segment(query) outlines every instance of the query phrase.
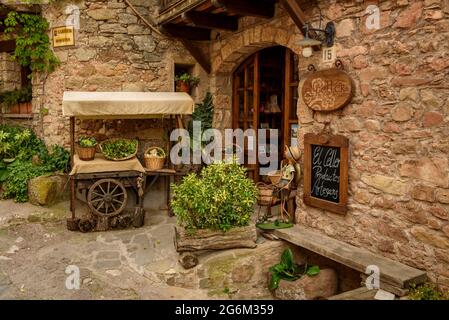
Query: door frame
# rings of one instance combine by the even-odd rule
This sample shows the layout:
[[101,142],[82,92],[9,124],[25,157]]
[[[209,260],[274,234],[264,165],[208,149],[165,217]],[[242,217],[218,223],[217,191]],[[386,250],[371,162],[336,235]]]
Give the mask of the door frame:
[[[259,128],[260,92],[260,50],[253,54],[235,69],[232,74],[232,125],[233,129],[240,128],[244,130],[248,128],[247,124],[248,120],[246,118],[248,105],[247,96],[247,91],[253,91],[253,107],[254,109],[252,122],[253,127],[256,131],[256,147],[257,145],[257,129]],[[281,153],[283,156],[283,151],[286,145],[290,145],[291,124],[298,123],[296,119],[291,120],[291,110],[296,107],[292,101],[292,87],[297,90],[299,81],[293,79],[293,72],[294,62],[292,61],[295,53],[287,47],[283,47],[285,50],[284,62],[283,93],[282,105],[281,109],[283,113],[282,118],[282,125],[281,129],[282,139]],[[240,119],[239,108],[239,90],[241,78],[236,75],[243,72],[244,74],[243,78],[244,102],[244,119]],[[254,79],[252,89],[246,85],[249,77],[248,73],[251,66],[254,66]],[[259,164],[247,166],[254,170],[253,177],[255,181],[259,181]],[[240,120],[243,124],[243,129],[239,124]]]

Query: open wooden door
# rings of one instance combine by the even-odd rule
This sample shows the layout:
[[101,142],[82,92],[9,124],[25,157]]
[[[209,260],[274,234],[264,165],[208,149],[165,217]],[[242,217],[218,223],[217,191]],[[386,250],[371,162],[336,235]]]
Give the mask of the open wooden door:
[[283,146],[293,146],[297,145],[298,118],[297,113],[298,91],[299,80],[298,61],[298,56],[291,50],[287,49],[285,59],[284,101],[283,128],[284,132],[283,137]]
[[[257,130],[259,123],[259,119],[258,115],[260,96],[260,85],[259,81],[260,77],[260,66],[259,53],[257,53],[252,56],[239,67],[234,74],[233,85],[233,128],[235,129],[239,128],[244,130],[252,128],[256,131],[255,143],[257,143]],[[259,177],[258,163],[254,164],[247,164],[248,171],[255,181],[258,181]],[[248,150],[248,145],[245,141],[245,155],[254,150]],[[257,149],[257,144],[253,145]],[[257,150],[255,150],[256,154],[257,156]]]

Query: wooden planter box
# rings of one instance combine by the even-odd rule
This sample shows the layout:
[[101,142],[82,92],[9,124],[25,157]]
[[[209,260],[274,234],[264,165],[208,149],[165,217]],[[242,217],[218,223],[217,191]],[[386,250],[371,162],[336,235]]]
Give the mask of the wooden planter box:
[[256,246],[257,234],[255,225],[251,225],[246,227],[239,227],[233,228],[226,232],[205,229],[203,230],[198,230],[192,235],[188,234],[184,228],[179,226],[175,226],[175,238],[174,240],[176,252],[190,252],[202,250],[216,250],[236,248],[255,248]]
[[32,104],[31,102],[27,102],[25,103],[21,103],[14,105],[10,107],[7,113],[12,114],[31,114],[32,112]]
[[198,264],[198,259],[194,252],[209,250],[217,250],[239,248],[256,248],[257,233],[255,225],[251,225],[246,227],[235,227],[226,232],[204,229],[206,230],[198,230],[193,234],[188,234],[184,228],[179,226],[175,226],[174,244],[177,252],[181,253],[179,261],[185,268],[190,268]]

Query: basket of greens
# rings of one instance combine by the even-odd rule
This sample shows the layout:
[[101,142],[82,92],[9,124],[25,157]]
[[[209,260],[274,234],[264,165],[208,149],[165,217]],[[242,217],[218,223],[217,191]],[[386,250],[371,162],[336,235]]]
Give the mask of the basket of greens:
[[135,157],[137,153],[138,149],[138,141],[135,139],[113,138],[115,139],[109,139],[104,141],[99,144],[100,149],[106,159],[116,161],[121,161],[131,159]]
[[79,145],[78,151],[78,155],[80,159],[86,161],[90,161],[94,159],[95,157],[97,141],[94,137],[89,137],[81,136],[78,141],[78,147]]

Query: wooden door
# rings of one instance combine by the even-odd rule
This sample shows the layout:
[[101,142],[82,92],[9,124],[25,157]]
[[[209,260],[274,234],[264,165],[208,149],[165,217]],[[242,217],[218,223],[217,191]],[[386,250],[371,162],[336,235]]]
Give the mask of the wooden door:
[[288,49],[287,48],[285,59],[284,101],[283,134],[283,146],[295,146],[297,143],[297,137],[295,134],[299,128],[297,112],[298,92],[299,79],[298,66],[298,57],[295,53]]
[[[257,148],[257,130],[259,125],[259,112],[260,86],[259,80],[260,78],[260,71],[259,62],[260,60],[259,53],[256,53],[241,65],[234,73],[233,86],[233,129],[239,128],[244,130],[252,128],[256,131],[255,143],[254,147]],[[259,172],[258,163],[246,165],[251,175],[257,182],[259,178]],[[248,154],[248,144],[245,142],[245,154]],[[257,158],[257,149],[255,150]]]

